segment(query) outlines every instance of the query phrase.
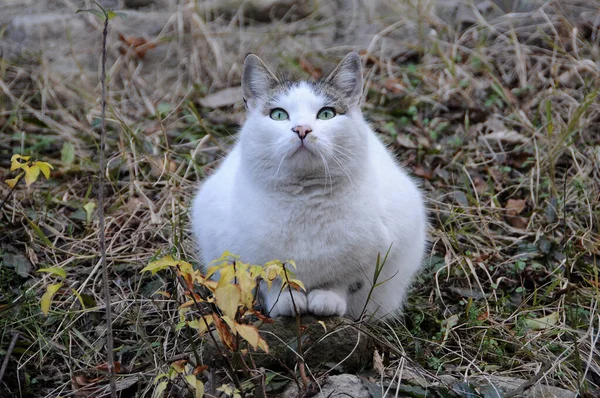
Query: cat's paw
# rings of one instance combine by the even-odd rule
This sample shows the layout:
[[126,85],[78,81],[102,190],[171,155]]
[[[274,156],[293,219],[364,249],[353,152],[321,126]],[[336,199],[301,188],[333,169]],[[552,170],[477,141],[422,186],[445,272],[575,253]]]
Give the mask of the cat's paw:
[[342,316],[346,313],[347,307],[346,299],[334,291],[316,289],[309,292],[308,295],[308,311],[313,314],[319,316]]
[[[289,316],[296,316],[297,313],[302,314],[307,313],[307,298],[305,294],[298,291],[292,290],[293,302],[289,290],[286,289],[280,293],[276,289],[272,289],[267,295],[266,306],[270,317]],[[294,303],[296,307],[294,310]]]

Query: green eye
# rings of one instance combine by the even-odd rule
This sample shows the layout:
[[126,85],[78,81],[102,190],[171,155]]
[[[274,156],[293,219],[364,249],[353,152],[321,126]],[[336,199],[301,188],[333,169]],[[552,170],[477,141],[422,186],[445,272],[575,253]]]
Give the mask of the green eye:
[[280,121],[288,120],[289,116],[287,112],[281,108],[276,108],[271,111],[270,116],[273,120]]
[[336,116],[336,113],[334,109],[330,107],[325,107],[320,110],[317,115],[317,118],[321,120],[327,120],[331,119]]

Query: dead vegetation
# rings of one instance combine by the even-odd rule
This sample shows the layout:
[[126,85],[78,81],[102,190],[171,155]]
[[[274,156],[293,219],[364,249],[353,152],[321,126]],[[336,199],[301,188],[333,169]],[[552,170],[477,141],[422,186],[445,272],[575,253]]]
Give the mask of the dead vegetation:
[[[150,260],[168,252],[193,261],[194,251],[187,229],[187,206],[198,182],[214,168],[233,140],[244,110],[237,89],[244,53],[254,51],[294,78],[317,78],[354,44],[361,53],[366,71],[365,114],[406,167],[422,180],[432,212],[431,253],[407,303],[404,325],[378,325],[367,329],[378,340],[373,366],[366,365],[361,373],[375,396],[401,380],[418,388],[442,384],[475,396],[497,396],[474,387],[483,380],[525,379],[509,388],[516,394],[542,384],[579,392],[583,396],[597,396],[600,388],[600,333],[598,255],[600,251],[600,43],[598,2],[589,1],[534,3],[527,11],[491,17],[473,8],[466,20],[444,17],[433,1],[385,2],[378,11],[360,0],[338,12],[309,1],[287,13],[275,13],[262,23],[240,8],[231,13],[185,1],[171,5],[172,15],[153,37],[136,37],[123,22],[116,22],[109,36],[106,214],[106,250],[111,272],[118,388],[127,396],[151,396],[155,376],[183,357],[195,362],[189,335],[177,328],[181,295],[174,280],[139,273]],[[10,353],[9,365],[0,385],[0,396],[98,396],[94,389],[106,386],[104,304],[101,287],[95,195],[98,167],[100,92],[97,76],[84,70],[100,56],[99,46],[86,53],[71,53],[83,73],[64,78],[43,54],[23,53],[19,59],[0,59],[0,181],[15,177],[9,170],[11,154],[18,153],[51,163],[55,168],[50,178],[26,188],[20,184],[0,212],[0,356]],[[67,272],[47,318],[40,313],[40,296],[56,277],[35,271],[47,267],[62,268]],[[232,382],[231,375],[202,356],[203,379],[218,386]],[[291,376],[261,369],[276,393]],[[2,183],[0,201],[11,191]],[[159,290],[171,293],[171,298],[154,294]],[[317,377],[323,369],[310,370]]]

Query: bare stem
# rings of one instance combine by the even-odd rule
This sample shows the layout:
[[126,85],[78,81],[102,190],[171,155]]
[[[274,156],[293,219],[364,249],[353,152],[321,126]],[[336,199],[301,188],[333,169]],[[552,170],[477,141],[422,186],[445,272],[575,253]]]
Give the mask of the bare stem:
[[10,357],[15,346],[19,336],[19,332],[16,332],[13,336],[6,353],[4,360],[0,369],[0,382],[1,382],[5,373]]
[[304,361],[303,357],[302,340],[302,329],[301,316],[296,307],[291,285],[290,286],[287,270],[284,262],[282,265],[283,267],[288,289],[294,310],[296,319],[297,337],[298,368],[300,373],[301,379],[304,385],[305,390],[309,388],[310,382],[306,374]]
[[104,295],[106,311],[107,339],[107,362],[111,394],[111,398],[116,398],[116,392],[115,371],[113,350],[114,344],[113,338],[111,301],[109,287],[109,278],[106,257],[105,222],[104,217],[104,190],[106,162],[105,157],[106,131],[105,123],[106,103],[106,48],[107,34],[109,19],[105,13],[103,36],[101,70],[101,85],[102,93],[101,116],[101,130],[100,134],[101,138],[99,156],[99,183],[97,199],[98,203],[99,229],[100,250]]
[[18,184],[23,178],[20,178],[14,186],[12,187],[7,195],[4,199],[0,204],[0,210],[1,210],[12,195],[15,189]]

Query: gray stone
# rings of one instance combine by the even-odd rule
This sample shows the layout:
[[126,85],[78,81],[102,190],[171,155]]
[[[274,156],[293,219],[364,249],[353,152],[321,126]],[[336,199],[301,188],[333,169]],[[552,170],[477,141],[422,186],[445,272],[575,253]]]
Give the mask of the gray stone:
[[[306,366],[313,370],[334,368],[339,371],[357,371],[367,367],[372,358],[372,341],[363,333],[356,328],[352,321],[345,318],[333,317],[316,318],[311,316],[302,316],[302,326],[304,330],[302,334],[302,343],[303,359]],[[276,318],[273,324],[264,324],[259,327],[260,334],[266,341],[269,347],[269,354],[259,351],[252,353],[252,357],[257,367],[263,367],[269,369],[281,369],[283,364],[289,368],[294,368],[298,362],[297,326],[295,318],[287,317]],[[203,354],[204,359],[214,358],[222,362],[213,343],[209,342],[205,346]],[[326,327],[326,331],[318,321],[322,321]]]
[[[317,386],[313,387],[319,392],[314,396],[319,398],[340,397],[365,398],[371,398],[372,396],[367,388],[363,385],[361,381],[357,376],[348,374],[342,374],[340,375],[330,376]],[[284,398],[296,398],[300,396],[297,385],[291,384],[285,391],[282,396]]]

